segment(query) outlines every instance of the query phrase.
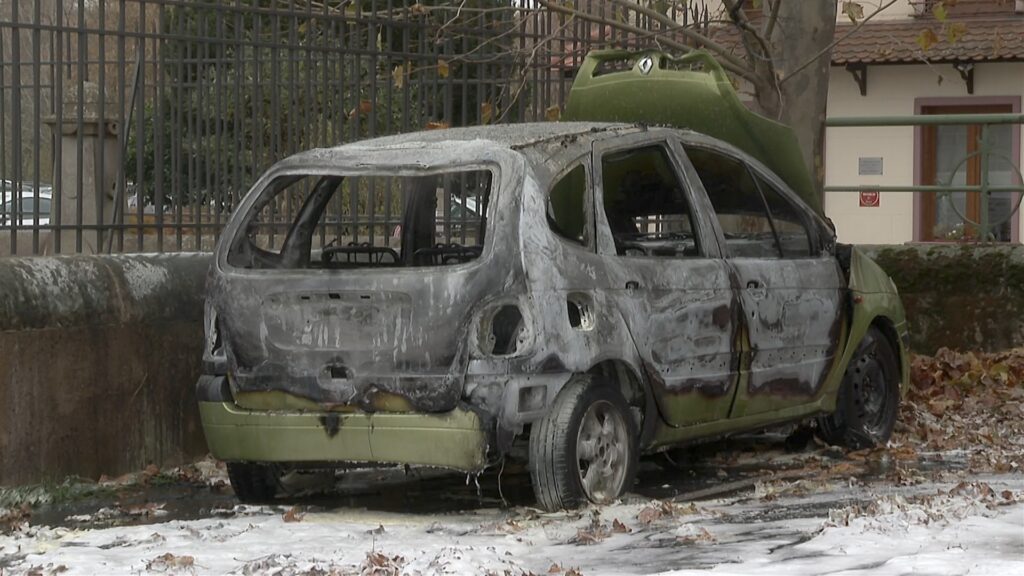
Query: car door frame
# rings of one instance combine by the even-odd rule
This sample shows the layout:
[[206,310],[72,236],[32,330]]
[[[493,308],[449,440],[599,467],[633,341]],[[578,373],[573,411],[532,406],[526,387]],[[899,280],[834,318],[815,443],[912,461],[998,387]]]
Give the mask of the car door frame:
[[[731,418],[756,417],[778,411],[805,408],[814,412],[825,390],[824,385],[840,357],[846,343],[846,325],[849,316],[846,304],[846,282],[835,256],[835,235],[825,233],[828,227],[824,219],[818,215],[776,175],[745,153],[719,141],[697,134],[680,136],[680,144],[683,149],[683,159],[696,178],[697,173],[685,151],[686,145],[703,148],[735,160],[747,169],[758,189],[769,219],[774,220],[756,176],[768,182],[799,212],[811,244],[818,254],[807,258],[787,258],[780,247],[780,258],[766,261],[782,263],[804,260],[831,259],[837,275],[836,317],[829,327],[831,360],[823,364],[813,383],[788,382],[775,393],[756,393],[752,388],[761,382],[751,373],[756,352],[752,345],[750,324],[751,318],[747,303],[743,304],[742,349],[741,357],[742,375]],[[701,180],[697,177],[699,191],[721,247],[722,257],[733,271],[734,289],[738,299],[743,302],[745,289],[742,274],[733,258],[729,257],[724,234],[715,216],[714,208]],[[807,394],[801,394],[795,388],[801,386],[808,387]],[[782,246],[772,221],[777,246]]]
[[[738,332],[740,308],[733,295],[729,269],[721,256],[721,246],[713,225],[693,189],[693,172],[682,160],[682,150],[673,130],[651,129],[643,132],[597,141],[592,145],[593,217],[597,252],[608,261],[610,291],[617,295],[621,311],[631,332],[630,336],[644,364],[644,377],[652,389],[663,422],[671,427],[688,427],[728,418],[737,392],[740,378],[739,365]],[[632,257],[618,254],[604,208],[604,179],[601,160],[606,154],[621,150],[641,148],[660,145],[665,151],[692,214],[696,235],[703,253],[701,257],[691,258],[665,257]],[[719,336],[727,338],[727,353],[716,353],[719,364],[726,363],[725,377],[703,383],[693,377],[677,386],[665,381],[666,371],[657,369],[652,355],[638,331],[650,328],[650,321],[643,323],[639,318],[650,318],[650,293],[644,279],[633,289],[626,284],[642,269],[641,276],[652,277],[648,272],[658,267],[664,275],[665,264],[675,264],[676,271],[700,265],[713,274],[704,275],[705,282],[713,282],[716,277],[722,282],[717,294],[718,330],[728,332]],[[665,288],[653,287],[669,293],[669,303],[685,288],[678,286]],[[691,279],[701,275],[693,274],[678,274],[679,278]],[[676,363],[677,370],[685,371],[687,365]],[[704,319],[710,318],[705,310]]]

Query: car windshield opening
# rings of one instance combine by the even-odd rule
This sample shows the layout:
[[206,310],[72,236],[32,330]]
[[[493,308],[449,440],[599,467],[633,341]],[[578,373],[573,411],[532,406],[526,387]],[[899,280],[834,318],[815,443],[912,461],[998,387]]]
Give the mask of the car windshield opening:
[[421,176],[292,174],[275,178],[263,189],[232,242],[228,254],[228,263],[234,267],[260,269],[346,269],[350,268],[447,266],[474,260],[482,253],[486,229],[486,213],[491,196],[492,173],[487,170],[463,170]]

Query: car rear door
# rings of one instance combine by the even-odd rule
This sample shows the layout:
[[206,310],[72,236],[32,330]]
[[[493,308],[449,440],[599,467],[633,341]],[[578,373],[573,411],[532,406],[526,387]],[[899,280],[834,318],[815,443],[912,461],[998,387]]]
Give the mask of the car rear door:
[[693,210],[692,196],[680,162],[681,149],[678,144],[646,134],[597,143],[594,150],[595,202],[598,248],[607,263],[607,282],[644,363],[645,377],[651,382],[664,419],[672,425],[682,426],[728,418],[738,379],[737,328],[740,310],[732,295],[729,268],[719,255],[712,224],[698,211]]
[[844,278],[836,259],[823,245],[823,241],[810,211],[771,175],[751,168],[746,162],[722,149],[687,144],[686,154],[697,173],[714,212],[722,235],[722,249],[734,276],[734,290],[742,305],[747,348],[743,364],[747,377],[732,413],[733,417],[749,416],[808,403],[816,399],[832,365],[842,337]]

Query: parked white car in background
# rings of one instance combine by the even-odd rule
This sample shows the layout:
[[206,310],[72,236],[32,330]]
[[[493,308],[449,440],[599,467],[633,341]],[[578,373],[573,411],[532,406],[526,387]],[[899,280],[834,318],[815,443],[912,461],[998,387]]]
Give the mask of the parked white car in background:
[[9,180],[0,180],[0,227],[10,227],[16,222],[18,227],[44,226],[49,224],[50,220],[52,200],[52,187],[47,184],[36,185],[26,182],[22,184],[19,191],[15,183]]

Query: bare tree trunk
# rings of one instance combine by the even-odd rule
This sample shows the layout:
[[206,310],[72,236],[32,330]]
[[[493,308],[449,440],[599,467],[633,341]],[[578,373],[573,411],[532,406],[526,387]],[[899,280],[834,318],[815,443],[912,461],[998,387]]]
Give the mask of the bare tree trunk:
[[[780,2],[777,21],[768,40],[771,46],[777,75],[781,80],[777,94],[762,95],[768,99],[776,99],[781,95],[777,118],[792,127],[800,144],[807,165],[820,193],[824,180],[823,152],[831,50],[822,51],[833,41],[836,19],[836,2],[829,0],[776,0]],[[807,63],[808,59],[820,54],[814,62],[791,75],[792,71]]]

